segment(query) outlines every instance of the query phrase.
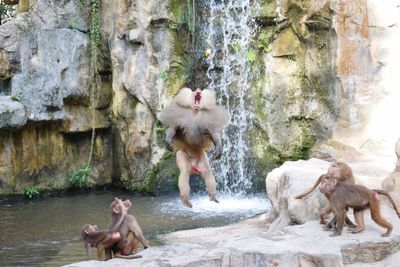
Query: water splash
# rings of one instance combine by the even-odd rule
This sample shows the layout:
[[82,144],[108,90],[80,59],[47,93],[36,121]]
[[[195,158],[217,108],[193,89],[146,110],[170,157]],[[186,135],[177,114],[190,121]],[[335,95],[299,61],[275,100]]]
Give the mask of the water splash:
[[251,41],[256,29],[253,19],[257,6],[254,1],[246,0],[239,1],[233,0],[210,0],[208,4],[209,12],[206,46],[211,49],[211,54],[208,58],[207,78],[209,83],[209,87],[216,92],[219,104],[225,105],[228,109],[231,116],[229,124],[226,128],[222,137],[223,151],[222,159],[212,166],[220,184],[219,190],[230,194],[243,195],[251,189],[253,172],[254,167],[250,166],[248,135],[249,125],[253,115],[249,98],[251,86],[251,76],[249,62],[249,55],[251,51]]
[[186,207],[181,204],[179,199],[176,198],[162,204],[159,211],[163,214],[186,215],[190,215],[193,219],[198,218],[204,218],[216,216],[229,216],[233,214],[237,217],[240,213],[240,219],[247,218],[270,210],[271,205],[269,200],[265,196],[264,194],[260,194],[243,197],[239,197],[231,195],[221,195],[217,197],[220,203],[216,203],[209,200],[208,196],[200,195],[194,195],[190,198],[193,205],[191,209]]

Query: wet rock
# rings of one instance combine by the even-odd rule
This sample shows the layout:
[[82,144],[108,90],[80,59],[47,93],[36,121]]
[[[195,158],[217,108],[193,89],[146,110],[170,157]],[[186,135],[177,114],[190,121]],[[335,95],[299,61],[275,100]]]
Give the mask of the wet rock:
[[274,57],[278,57],[295,55],[295,54],[299,48],[300,44],[300,42],[298,38],[293,32],[291,28],[287,28],[282,32],[278,35],[277,39],[274,42],[272,48],[272,54]]

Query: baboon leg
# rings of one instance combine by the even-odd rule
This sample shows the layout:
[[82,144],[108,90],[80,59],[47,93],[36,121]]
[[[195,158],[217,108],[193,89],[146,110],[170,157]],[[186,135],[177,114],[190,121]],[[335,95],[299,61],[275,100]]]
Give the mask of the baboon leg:
[[207,154],[206,156],[205,152],[201,159],[201,163],[204,167],[204,170],[202,174],[204,180],[206,185],[207,190],[210,200],[215,202],[218,203],[220,203],[219,202],[216,197],[216,183],[215,178],[213,174],[207,158]]
[[352,233],[358,233],[364,230],[365,229],[364,218],[364,210],[354,210],[354,216],[357,226],[357,227],[351,229],[347,229]]
[[345,220],[346,212],[345,208],[343,211],[341,211],[335,212],[336,216],[336,229],[334,229],[334,233],[329,236],[337,236],[341,235],[343,228]]
[[346,214],[345,221],[345,222],[348,228],[357,228],[358,223],[356,221],[357,225],[352,222],[348,217]]
[[332,212],[332,208],[331,210],[330,206],[326,206],[328,207],[322,208],[319,212],[320,220],[320,224],[326,224],[326,222],[324,216],[325,216],[331,213]]
[[180,193],[180,198],[182,203],[187,207],[192,208],[192,204],[189,202],[190,188],[189,184],[190,174],[190,159],[181,151],[177,151],[176,158],[176,162],[178,167],[180,171],[180,174],[178,180],[178,185]]
[[97,260],[105,260],[106,258],[105,251],[105,247],[100,244],[98,244],[96,250],[97,248]]
[[385,237],[390,236],[391,233],[393,228],[393,225],[387,221],[381,216],[380,209],[380,201],[374,198],[375,197],[370,197],[369,202],[370,209],[371,215],[372,220],[376,223],[382,227],[387,229],[386,233],[382,234],[381,236]]

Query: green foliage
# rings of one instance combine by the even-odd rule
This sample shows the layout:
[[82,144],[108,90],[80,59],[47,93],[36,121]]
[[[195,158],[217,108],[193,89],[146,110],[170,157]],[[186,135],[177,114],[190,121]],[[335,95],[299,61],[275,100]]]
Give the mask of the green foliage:
[[9,20],[12,16],[14,9],[15,11],[15,6],[4,4],[1,0],[0,5],[0,25],[5,22]]
[[238,43],[236,43],[232,45],[232,47],[234,51],[235,54],[239,54],[241,50],[241,45]]
[[188,0],[184,1],[180,0],[170,0],[168,6],[170,11],[171,11],[175,18],[167,23],[170,29],[178,29],[179,27],[184,25],[186,27],[192,38],[192,42],[194,43],[196,23],[196,5],[195,0]]
[[251,49],[247,52],[247,60],[251,63],[253,63],[255,60],[257,55],[255,51]]
[[261,32],[258,37],[257,48],[261,50],[262,52],[267,53],[271,51],[271,48],[268,46],[269,38],[268,34],[265,32]]
[[11,96],[10,98],[14,101],[18,101],[19,102],[20,101],[22,96],[21,92],[19,92],[16,94]]
[[92,169],[90,165],[87,165],[83,168],[79,169],[72,174],[69,179],[70,186],[73,187],[83,188],[87,187],[91,185],[92,181],[91,175]]
[[40,194],[38,190],[35,186],[29,186],[31,187],[27,187],[24,191],[24,195],[25,195],[30,199],[31,199],[36,196]]
[[79,7],[82,9],[86,6],[86,0],[77,0],[78,2]]
[[6,6],[4,4],[0,3],[0,16],[6,13]]
[[167,80],[169,76],[169,72],[167,71],[162,71],[160,74],[160,76],[161,78],[166,80],[166,78]]
[[72,29],[76,29],[78,26],[77,22],[74,20],[70,20],[68,23],[68,27]]

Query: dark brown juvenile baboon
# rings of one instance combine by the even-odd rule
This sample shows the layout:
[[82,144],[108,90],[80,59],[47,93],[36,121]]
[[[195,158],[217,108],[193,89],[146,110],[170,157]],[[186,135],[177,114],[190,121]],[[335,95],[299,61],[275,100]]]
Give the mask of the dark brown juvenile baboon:
[[221,133],[223,128],[227,123],[229,119],[228,111],[224,108],[216,105],[216,99],[213,91],[206,89],[202,90],[198,89],[193,93],[190,88],[182,88],[178,94],[164,110],[160,114],[159,118],[163,125],[167,127],[166,138],[166,142],[168,150],[177,149],[176,158],[177,165],[180,170],[180,174],[178,180],[181,202],[190,209],[192,205],[189,200],[190,190],[189,181],[190,175],[194,173],[202,176],[205,182],[210,200],[217,202],[216,193],[216,182],[210,166],[206,152],[214,143],[215,149],[215,158],[219,159],[222,153],[221,140]]
[[86,252],[87,259],[89,260],[91,256],[91,247],[97,247],[97,260],[107,260],[112,258],[111,251],[111,247],[122,238],[119,232],[118,232],[121,225],[127,212],[128,208],[125,208],[121,213],[117,221],[111,230],[107,231],[102,231],[95,225],[87,224],[83,226],[81,230],[80,235],[83,240],[85,244]]
[[[141,229],[134,216],[129,214],[126,214],[119,228],[119,232],[121,236],[120,240],[112,247],[115,257],[122,258],[136,258],[141,256],[136,255],[132,255],[132,253],[135,253],[140,243],[144,246],[145,250],[149,246],[143,234]],[[109,229],[114,229],[118,222],[121,213],[130,208],[132,204],[129,200],[122,201],[121,199],[115,197],[115,200],[111,203],[110,207],[111,211],[110,218],[110,224]]]
[[119,241],[121,237],[119,232],[111,231],[100,231],[97,225],[86,224],[82,227],[80,235],[83,240],[84,240],[86,251],[87,260],[89,260],[91,256],[91,247],[96,247],[97,251],[97,260],[107,260],[111,258],[111,248],[115,243]]
[[328,194],[330,206],[332,209],[336,217],[336,226],[333,233],[329,236],[336,236],[341,235],[345,218],[346,212],[348,208],[353,208],[355,220],[358,226],[350,231],[353,233],[357,233],[365,229],[364,222],[364,216],[363,214],[366,209],[370,209],[372,219],[379,225],[387,229],[386,233],[382,234],[382,236],[389,236],[391,233],[393,228],[392,224],[385,220],[380,213],[380,205],[379,194],[386,195],[393,206],[400,219],[400,213],[396,205],[390,195],[386,192],[382,190],[371,190],[361,185],[356,185],[342,182],[331,176],[327,176],[322,182],[319,188],[322,193]]

